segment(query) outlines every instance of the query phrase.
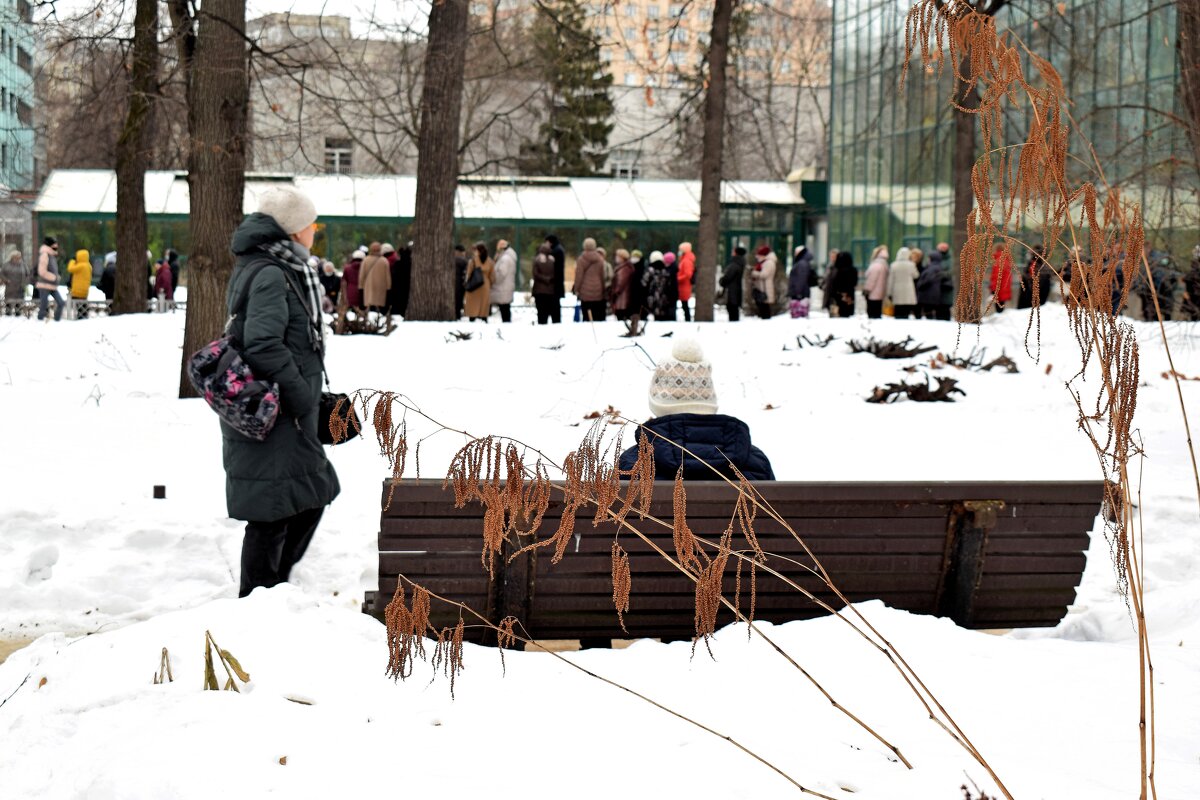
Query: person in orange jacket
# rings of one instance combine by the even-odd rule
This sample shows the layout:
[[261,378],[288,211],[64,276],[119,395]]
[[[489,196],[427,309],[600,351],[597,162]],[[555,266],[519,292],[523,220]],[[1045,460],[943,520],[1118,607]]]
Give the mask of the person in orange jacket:
[[685,322],[692,320],[689,302],[692,296],[692,288],[695,277],[695,255],[690,242],[682,242],[679,246],[679,260],[676,277],[678,290],[678,297],[681,304]]

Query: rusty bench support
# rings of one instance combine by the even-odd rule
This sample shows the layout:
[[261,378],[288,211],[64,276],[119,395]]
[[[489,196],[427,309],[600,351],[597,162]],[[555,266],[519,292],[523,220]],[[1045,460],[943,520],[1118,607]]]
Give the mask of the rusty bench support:
[[958,625],[968,627],[973,620],[974,599],[984,571],[984,563],[989,535],[997,524],[997,512],[1006,506],[1003,500],[966,500],[955,504],[949,516],[941,579],[936,605],[938,615],[951,618]]

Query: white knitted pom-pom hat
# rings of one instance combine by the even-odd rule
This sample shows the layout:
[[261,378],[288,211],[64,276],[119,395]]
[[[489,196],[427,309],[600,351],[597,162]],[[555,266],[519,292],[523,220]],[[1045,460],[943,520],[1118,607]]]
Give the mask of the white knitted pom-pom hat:
[[718,409],[717,397],[712,379],[711,363],[705,361],[702,347],[696,339],[685,338],[677,341],[674,345],[671,358],[663,361],[656,367],[649,391],[649,405],[652,414],[656,417],[682,413],[715,414]]

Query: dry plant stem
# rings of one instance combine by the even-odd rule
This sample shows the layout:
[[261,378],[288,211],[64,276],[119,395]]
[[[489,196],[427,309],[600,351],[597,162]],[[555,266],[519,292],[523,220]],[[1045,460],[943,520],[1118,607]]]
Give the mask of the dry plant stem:
[[1189,453],[1191,460],[1196,487],[1196,495],[1198,506],[1200,508],[1200,469],[1197,464],[1197,459],[1193,443],[1186,407],[1182,393],[1179,374],[1174,365],[1173,358],[1166,333],[1158,297],[1147,259],[1143,252],[1142,260],[1154,305],[1163,345],[1168,361],[1171,376],[1177,392]]
[[[909,770],[913,768],[911,764],[898,748],[883,737],[851,711],[840,703],[806,670],[788,653],[748,618],[730,601],[722,594],[720,600],[722,605],[732,611],[737,619],[745,621],[749,628],[806,678],[831,704],[835,708],[852,720],[894,754]],[[674,567],[694,582],[697,577],[646,535],[626,520],[616,520],[616,515],[609,511],[614,521],[618,521]]]
[[[883,644],[875,643],[842,614],[837,614],[886,657],[889,662],[899,673],[924,707],[929,716],[965,749],[987,772],[1010,800],[1012,796],[979,751],[970,741],[962,729],[894,645],[880,633],[831,581],[825,568],[791,526],[756,492],[752,492],[751,500],[759,508],[766,511],[788,530],[818,567],[821,579],[853,612]],[[746,620],[751,628],[806,677],[830,702],[893,752],[904,765],[911,770],[911,764],[895,746],[889,743],[852,713],[837,703],[820,684],[780,647],[750,621]],[[474,438],[467,432],[446,426],[418,408],[405,395],[388,395],[391,399],[424,418],[440,429],[460,434],[468,438]],[[645,536],[636,530],[625,520],[620,520],[670,563],[694,581],[695,577]],[[527,450],[543,458],[550,464],[561,470],[555,462],[541,451],[522,444]],[[710,466],[717,478],[740,490],[739,485]],[[722,603],[742,619],[746,618],[722,596]],[[940,719],[930,708],[927,697],[946,720]],[[627,418],[615,416],[620,421],[637,424]],[[661,520],[656,521],[668,528],[673,527]],[[359,390],[355,395],[362,396],[367,392]],[[371,397],[381,393],[369,392]],[[658,433],[651,432],[654,436],[661,438]],[[610,509],[609,516],[614,516]]]
[[[777,766],[728,735],[719,732],[639,692],[598,674],[565,657],[561,653],[542,648],[536,640],[513,633],[510,637],[527,645],[532,644],[567,665],[591,678],[627,693],[709,734],[725,741],[745,753],[783,778],[803,793],[826,800],[837,800],[829,796],[807,788]],[[430,597],[457,608],[477,618],[485,627],[499,631],[500,629],[472,608],[464,604],[426,590]],[[403,575],[398,576],[415,588],[419,585]]]
[[[805,676],[832,705],[855,722],[893,753],[908,769],[912,769],[912,765],[897,747],[882,737],[856,715],[836,701],[813,676],[805,670],[781,647],[750,621],[746,620],[753,631],[765,640],[775,651]],[[694,582],[695,576],[643,534],[625,520],[618,520],[615,513],[609,508],[606,513],[613,519],[622,523],[681,572]],[[385,399],[389,402],[399,402],[407,409],[423,417],[442,429],[459,433],[471,439],[470,434],[443,425],[419,409],[414,408],[398,395],[387,393]],[[722,596],[721,603],[729,608],[740,618],[744,618],[736,607]],[[534,448],[529,448],[530,451],[538,454],[557,467],[553,460]],[[714,469],[715,473],[736,488],[738,486]],[[668,528],[672,526],[660,520],[658,522]],[[362,395],[364,390],[359,390],[355,395]],[[372,397],[384,394],[372,392]],[[366,415],[364,401],[364,415],[372,419],[375,417]],[[623,417],[615,418],[631,422]]]

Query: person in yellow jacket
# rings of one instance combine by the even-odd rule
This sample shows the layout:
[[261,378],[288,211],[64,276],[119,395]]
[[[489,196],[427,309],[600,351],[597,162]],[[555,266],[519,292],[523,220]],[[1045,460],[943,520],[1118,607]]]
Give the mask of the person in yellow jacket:
[[86,303],[92,280],[92,266],[89,259],[89,252],[85,249],[76,250],[75,258],[69,262],[67,269],[71,276],[70,293],[72,304],[76,306],[77,318],[86,318],[88,309]]

